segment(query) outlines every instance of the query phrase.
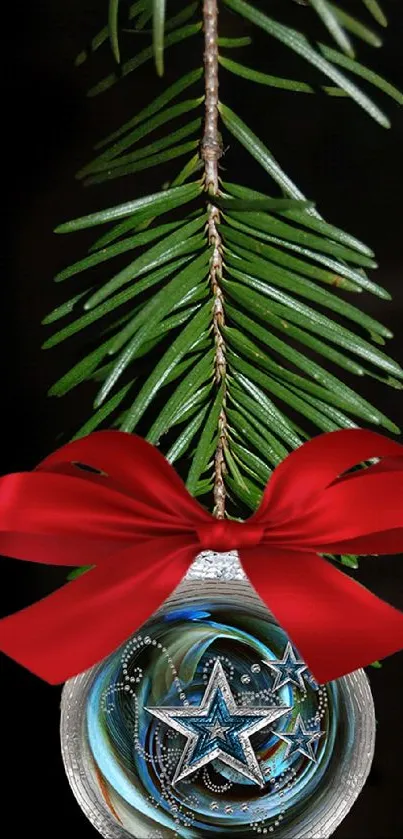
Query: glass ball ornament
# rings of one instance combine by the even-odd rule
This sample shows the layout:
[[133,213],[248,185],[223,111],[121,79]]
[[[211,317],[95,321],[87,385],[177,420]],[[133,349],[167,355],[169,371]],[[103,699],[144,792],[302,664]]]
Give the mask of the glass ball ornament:
[[235,553],[224,555],[207,552],[199,556],[186,577],[160,610],[117,651],[88,671],[65,683],[61,706],[61,746],[66,773],[76,799],[92,824],[105,839],[162,839],[237,836],[241,839],[272,835],[279,839],[327,839],[348,813],[366,781],[373,758],[375,735],[375,715],[368,679],[361,670],[325,685],[317,684],[287,636],[247,581]]

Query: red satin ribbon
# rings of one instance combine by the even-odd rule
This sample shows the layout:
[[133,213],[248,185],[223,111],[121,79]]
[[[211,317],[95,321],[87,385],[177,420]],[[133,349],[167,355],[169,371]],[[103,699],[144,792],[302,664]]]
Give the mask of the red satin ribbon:
[[[0,621],[0,649],[54,685],[84,670],[114,651],[157,609],[179,583],[198,552],[205,548],[223,552],[238,548],[242,565],[253,586],[280,622],[319,683],[329,681],[403,648],[403,614],[378,598],[318,554],[323,553],[400,553],[403,549],[403,446],[369,430],[351,429],[322,434],[291,453],[273,472],[257,512],[244,523],[215,519],[191,497],[180,478],[158,450],[137,436],[115,431],[97,432],[63,447],[44,460],[32,473],[11,474],[0,479],[0,554],[53,565],[96,565],[92,570],[33,605]],[[373,458],[381,458],[375,465],[343,476],[354,465]],[[73,462],[80,462],[102,471],[101,475],[80,470]]]

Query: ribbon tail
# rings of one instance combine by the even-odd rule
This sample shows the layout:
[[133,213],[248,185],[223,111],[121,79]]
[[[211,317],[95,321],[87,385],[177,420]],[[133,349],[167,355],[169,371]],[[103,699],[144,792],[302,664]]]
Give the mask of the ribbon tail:
[[132,547],[116,553],[111,559],[36,603],[0,621],[0,649],[25,667],[51,684],[59,684],[94,665],[117,649],[139,626],[145,622],[172,592],[188,569],[197,552],[186,537],[169,537],[164,540],[154,539],[144,543],[137,550]]
[[399,651],[403,646],[403,614],[377,597],[317,554],[259,546],[240,551],[243,567],[253,586],[289,636],[319,684],[331,681]]

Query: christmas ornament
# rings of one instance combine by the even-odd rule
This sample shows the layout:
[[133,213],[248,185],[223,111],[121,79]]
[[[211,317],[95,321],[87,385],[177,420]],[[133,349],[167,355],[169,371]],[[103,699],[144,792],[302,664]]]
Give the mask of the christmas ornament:
[[[105,661],[67,683],[63,691],[61,730],[62,751],[67,775],[78,802],[101,835],[110,839],[188,837],[273,835],[281,838],[330,836],[347,813],[362,788],[371,765],[375,731],[374,711],[368,682],[363,670],[320,686],[302,663],[298,653],[240,571],[235,558],[206,555],[196,563],[202,569],[191,573],[165,605],[141,630]],[[210,565],[216,565],[218,579],[194,579]]]
[[[188,493],[182,481],[157,450],[142,439],[119,432],[99,432],[63,447],[30,473],[1,478],[0,549],[4,554],[46,563],[97,566],[42,601],[0,622],[0,643],[3,650],[52,683],[75,676],[64,688],[62,708],[62,746],[67,774],[81,806],[104,837],[190,837],[277,832],[280,837],[328,837],[347,812],[365,781],[373,754],[374,720],[368,681],[358,667],[398,650],[403,645],[403,615],[346,576],[318,554],[373,551],[398,552],[403,545],[403,513],[401,502],[403,447],[377,434],[357,429],[321,435],[297,449],[274,470],[258,511],[246,522],[213,519]],[[220,562],[206,563],[214,580],[178,585],[202,549],[236,550],[241,561],[236,580],[219,587]],[[357,463],[382,458],[362,471],[347,472]],[[232,577],[221,565],[222,576]]]

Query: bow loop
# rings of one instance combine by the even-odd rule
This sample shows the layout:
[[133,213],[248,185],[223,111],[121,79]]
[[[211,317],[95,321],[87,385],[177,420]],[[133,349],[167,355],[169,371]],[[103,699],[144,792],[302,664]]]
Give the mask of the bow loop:
[[220,553],[224,553],[244,548],[254,547],[262,542],[265,530],[263,525],[256,524],[251,521],[242,522],[223,519],[211,519],[211,521],[197,527],[197,532],[200,543],[203,550],[211,550]]

